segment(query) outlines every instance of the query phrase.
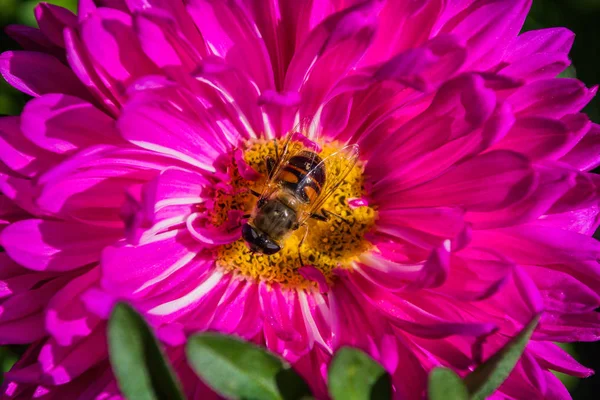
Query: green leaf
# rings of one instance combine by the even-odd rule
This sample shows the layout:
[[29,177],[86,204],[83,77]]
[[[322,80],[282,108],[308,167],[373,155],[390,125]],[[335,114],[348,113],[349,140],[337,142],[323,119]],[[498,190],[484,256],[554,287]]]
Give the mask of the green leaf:
[[540,313],[530,321],[522,331],[511,340],[501,349],[473,371],[464,380],[472,399],[477,400],[483,400],[494,392],[504,381],[507,378],[518,361],[525,347],[540,319]]
[[564,71],[557,76],[560,78],[577,78],[576,70],[574,66],[572,65],[571,65],[564,70],[566,71]]
[[334,400],[360,400],[373,399],[382,400],[391,398],[391,380],[389,375],[384,368],[363,352],[355,349],[345,347],[339,350],[335,355],[329,367],[328,377],[329,385],[329,393]]
[[458,400],[466,400],[470,397],[467,388],[459,376],[453,371],[447,368],[439,368],[436,368],[431,371],[428,378],[428,396],[429,400],[445,400],[449,399]]
[[187,357],[193,369],[202,380],[220,394],[231,399],[289,400],[300,399],[310,395],[310,391],[306,383],[292,370],[290,366],[278,357],[255,345],[241,340],[235,337],[210,333],[205,333],[192,337],[188,342],[186,348]]
[[108,325],[108,333],[109,355],[112,367],[121,390],[127,399],[146,400],[185,400],[179,384],[171,368],[164,358],[158,342],[147,325],[139,314],[126,304],[118,303],[113,310]]

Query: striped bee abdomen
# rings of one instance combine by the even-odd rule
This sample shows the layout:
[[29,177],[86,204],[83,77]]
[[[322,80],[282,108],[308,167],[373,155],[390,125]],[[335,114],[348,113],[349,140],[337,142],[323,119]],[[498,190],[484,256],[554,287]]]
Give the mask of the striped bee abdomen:
[[297,198],[306,203],[311,203],[317,199],[325,182],[326,177],[324,165],[320,164],[322,160],[316,153],[309,151],[303,151],[290,158],[288,162],[282,169],[278,177],[282,184],[294,192]]

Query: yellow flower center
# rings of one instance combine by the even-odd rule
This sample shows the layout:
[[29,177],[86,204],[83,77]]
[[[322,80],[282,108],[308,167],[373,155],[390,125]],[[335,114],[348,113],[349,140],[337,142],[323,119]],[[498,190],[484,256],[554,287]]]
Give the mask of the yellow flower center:
[[[351,208],[347,200],[364,197],[363,164],[359,161],[325,204],[324,209],[336,214],[345,220],[332,216],[326,222],[310,219],[307,223],[308,234],[300,247],[304,232],[303,227],[292,233],[285,241],[280,251],[270,256],[250,252],[245,242],[241,239],[233,243],[221,246],[218,250],[217,263],[223,269],[253,280],[278,283],[285,287],[302,288],[317,288],[316,283],[306,279],[297,271],[301,268],[299,253],[304,264],[313,266],[322,272],[329,285],[334,284],[335,277],[333,270],[337,268],[350,268],[359,255],[371,249],[372,245],[365,239],[365,235],[374,225],[377,215],[376,211],[370,206]],[[260,180],[253,182],[242,179],[233,167],[232,184],[236,190],[249,189],[261,193],[267,174],[265,160],[269,157],[275,158],[275,146],[273,141],[260,140],[250,143],[244,154],[245,161],[262,175]],[[218,220],[222,219],[229,209],[242,209],[249,214],[255,205],[257,198],[247,193],[232,196],[220,195],[217,200]],[[322,159],[338,150],[340,146],[333,143],[324,145],[320,155]]]

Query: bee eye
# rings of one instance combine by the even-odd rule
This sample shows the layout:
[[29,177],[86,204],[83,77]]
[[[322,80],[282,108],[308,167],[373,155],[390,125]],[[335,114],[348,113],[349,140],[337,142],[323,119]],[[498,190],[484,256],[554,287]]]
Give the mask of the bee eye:
[[250,243],[256,243],[259,236],[259,235],[256,229],[247,223],[242,226],[242,236],[244,240]]
[[267,238],[266,237],[262,245],[263,251],[263,253],[267,255],[271,255],[277,253],[281,248],[278,244],[271,240]]

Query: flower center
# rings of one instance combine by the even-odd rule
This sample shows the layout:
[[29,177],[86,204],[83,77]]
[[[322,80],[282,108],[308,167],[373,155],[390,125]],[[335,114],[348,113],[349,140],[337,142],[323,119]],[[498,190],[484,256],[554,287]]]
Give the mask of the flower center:
[[[270,256],[251,252],[245,242],[241,239],[233,243],[221,246],[218,250],[217,264],[227,271],[255,280],[281,284],[283,286],[297,288],[317,288],[316,282],[307,279],[298,271],[302,266],[300,260],[306,265],[313,266],[323,274],[329,285],[334,284],[335,276],[333,272],[336,268],[349,269],[359,255],[371,249],[371,243],[365,239],[365,234],[373,227],[377,214],[372,207],[365,205],[351,207],[347,201],[363,197],[364,193],[363,166],[359,160],[341,184],[325,203],[323,208],[337,216],[330,215],[327,221],[310,220],[306,223],[308,231],[304,240],[305,229],[301,228],[293,232],[285,241],[281,250]],[[249,181],[242,179],[236,169],[232,168],[232,184],[235,190],[244,194],[235,196],[222,196],[217,199],[217,208],[225,214],[229,210],[240,207],[249,214],[255,206],[257,199],[248,193],[250,189],[261,193],[266,180],[267,170],[265,161],[268,157],[275,158],[275,146],[274,141],[252,141],[244,153],[244,161],[260,174],[261,178],[256,181]],[[324,145],[319,156],[323,159],[341,148],[334,143]]]

